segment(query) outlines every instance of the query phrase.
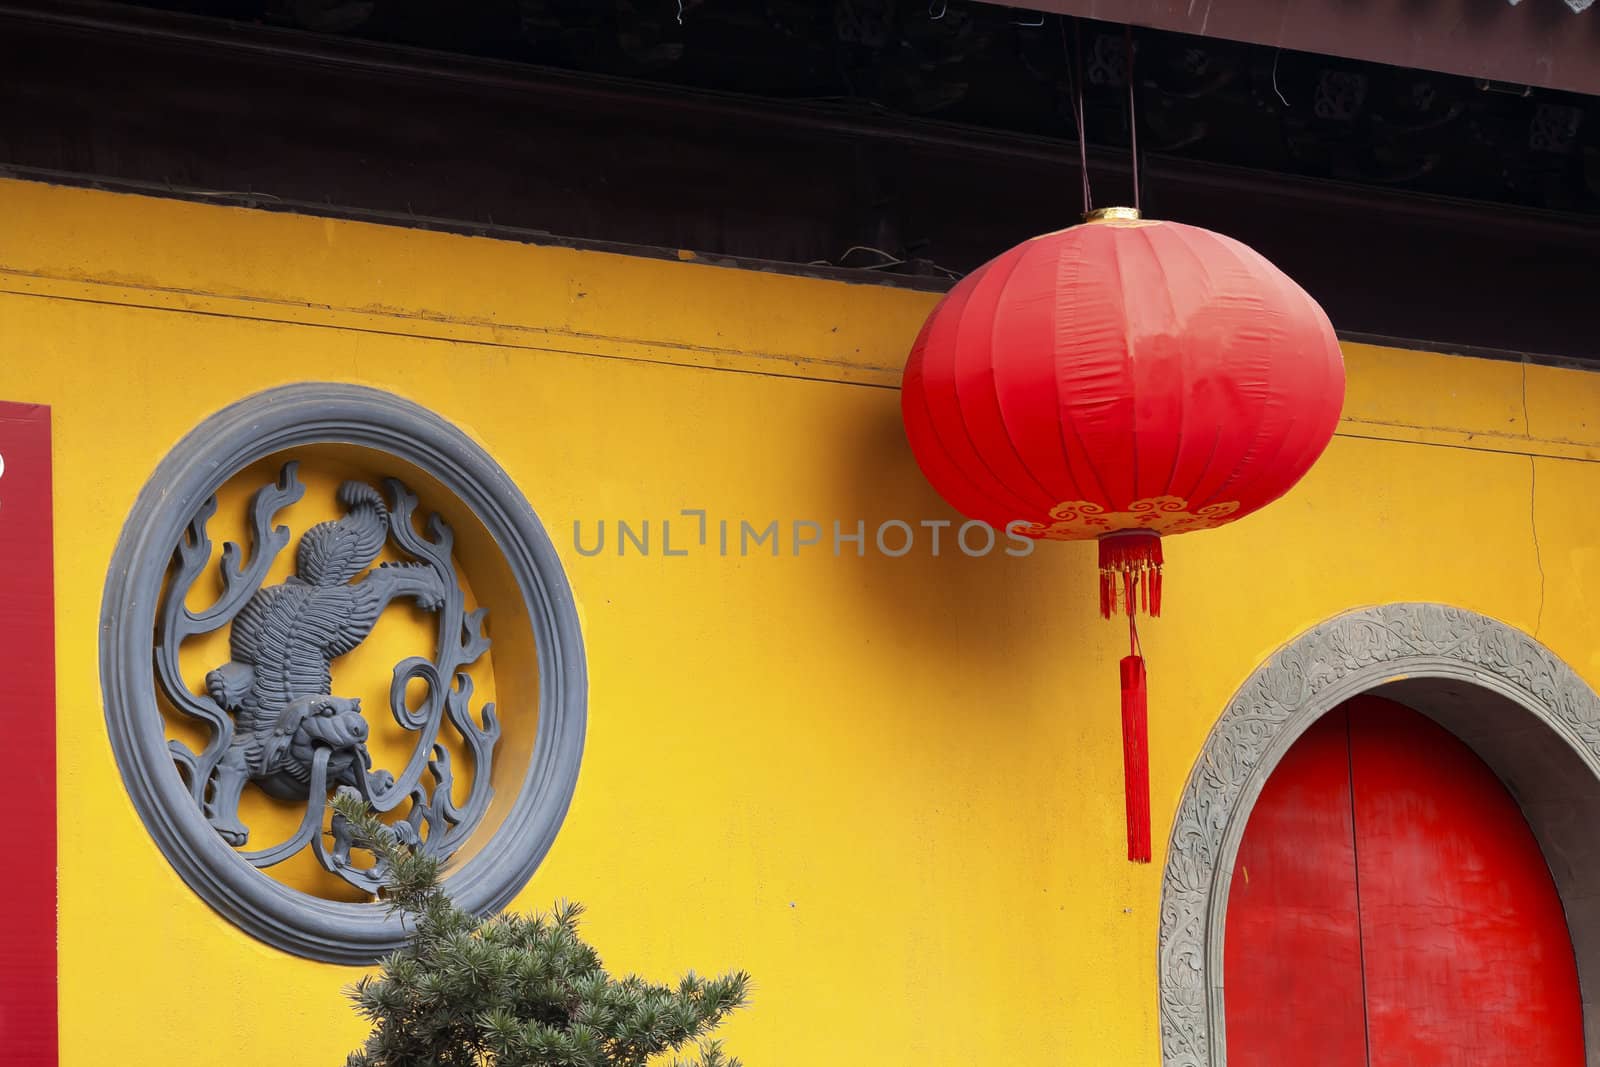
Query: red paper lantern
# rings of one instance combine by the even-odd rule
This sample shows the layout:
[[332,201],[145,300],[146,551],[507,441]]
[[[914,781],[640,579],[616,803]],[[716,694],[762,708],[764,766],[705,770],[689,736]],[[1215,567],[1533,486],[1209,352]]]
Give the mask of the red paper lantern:
[[1130,860],[1150,860],[1143,666],[1133,622],[1136,606],[1155,616],[1161,609],[1161,535],[1215,527],[1248,515],[1283,495],[1306,473],[1333,437],[1345,393],[1342,355],[1328,317],[1309,295],[1263,257],[1235,240],[1190,225],[1140,219],[1136,211],[1115,208],[1093,213],[1086,224],[1030,239],[963,278],[931,313],[908,359],[902,386],[902,412],[910,443],[923,472],[946,500],[967,516],[1038,539],[1099,539],[1102,613],[1128,612],[1131,654],[1121,663]]

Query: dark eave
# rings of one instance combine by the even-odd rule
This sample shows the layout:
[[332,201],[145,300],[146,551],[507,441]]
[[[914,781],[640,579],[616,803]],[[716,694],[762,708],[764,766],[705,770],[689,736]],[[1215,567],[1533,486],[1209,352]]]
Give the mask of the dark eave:
[[1585,0],[1432,0],[1354,3],[1349,0],[1029,0],[1029,9],[1299,51],[1305,51],[1533,87],[1600,94],[1600,8],[1590,13]]
[[[715,262],[936,289],[1028,235],[1072,223],[1078,208],[1078,147],[1069,141],[847,106],[705,91],[107,4],[0,0],[0,174],[526,240],[629,250],[687,249]],[[1593,328],[1593,288],[1600,275],[1600,215],[1469,201],[1218,164],[1154,152],[1144,162],[1144,203],[1150,213],[1226,232],[1259,249],[1317,296],[1342,332],[1444,349],[1600,361],[1600,336]],[[1088,155],[1099,203],[1125,199],[1130,185],[1127,152],[1104,146]],[[886,249],[892,262],[856,249]]]

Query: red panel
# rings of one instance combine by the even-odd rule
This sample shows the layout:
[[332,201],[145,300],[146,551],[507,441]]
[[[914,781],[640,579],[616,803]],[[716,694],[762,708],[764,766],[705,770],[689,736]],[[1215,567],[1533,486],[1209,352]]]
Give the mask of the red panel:
[[1362,1067],[1366,1059],[1345,715],[1337,711],[1321,719],[1291,748],[1269,779],[1247,825],[1234,872],[1225,930],[1225,997],[1228,1061],[1231,1067]]
[[0,610],[0,729],[6,738],[12,771],[6,792],[8,848],[5,921],[0,923],[0,1044],[7,1067],[54,1067],[57,1061],[55,735],[53,575],[49,409],[41,406],[0,402]]
[[1372,1067],[1438,1067],[1512,1063],[1554,1067],[1583,1067],[1582,1015],[1574,956],[1562,905],[1540,849],[1515,802],[1490,769],[1461,741],[1429,719],[1398,705],[1369,697],[1349,703],[1361,919]]

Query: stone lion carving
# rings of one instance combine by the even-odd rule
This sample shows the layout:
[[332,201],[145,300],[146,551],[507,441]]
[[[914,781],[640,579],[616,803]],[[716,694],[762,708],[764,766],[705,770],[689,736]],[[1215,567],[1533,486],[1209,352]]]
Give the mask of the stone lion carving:
[[[261,488],[251,500],[251,560],[233,543],[224,546],[221,563],[222,595],[203,611],[188,608],[189,594],[213,561],[206,527],[218,504],[210,498],[194,517],[177,551],[160,618],[156,663],[162,690],[176,710],[209,726],[210,742],[198,753],[176,739],[168,745],[194,799],[221,838],[238,849],[250,842],[251,831],[240,819],[241,794],[251,782],[275,798],[304,804],[303,820],[291,838],[240,854],[255,867],[275,866],[308,847],[327,870],[365,890],[381,884],[382,870],[352,866],[344,821],[327,815],[331,791],[352,790],[380,813],[405,813],[392,824],[399,837],[443,858],[454,852],[482,817],[492,797],[491,762],[501,730],[491,703],[474,712],[471,667],[489,648],[482,609],[467,611],[452,555],[453,533],[437,513],[426,519],[426,537],[413,525],[418,499],[398,480],[386,479],[387,497],[363,481],[346,481],[335,494],[343,515],[304,530],[295,549],[295,572],[280,584],[263,584],[272,562],[293,540],[288,527],[273,525],[275,514],[305,493],[292,462],[285,465],[277,484]],[[414,740],[411,755],[395,772],[374,766],[367,744],[371,729],[358,699],[334,693],[333,662],[365,642],[389,604],[408,598],[438,620],[432,656],[412,655],[393,666],[388,712]],[[229,627],[229,660],[206,673],[203,694],[189,689],[177,653],[185,640],[217,631]],[[472,761],[474,774],[459,805],[452,796],[455,777],[441,731],[449,726]],[[407,686],[420,680],[426,693],[418,707],[407,706]],[[403,562],[376,562],[388,544],[402,554]]]
[[296,573],[281,584],[257,590],[234,620],[230,634],[231,661],[206,674],[206,690],[219,705],[234,714],[235,733],[220,761],[207,815],[215,829],[233,846],[245,845],[250,833],[237,816],[242,789],[249,780],[279,799],[305,799],[309,787],[314,751],[319,745],[331,750],[327,770],[329,784],[357,786],[357,771],[372,766],[365,744],[369,732],[358,700],[335,697],[332,690],[332,660],[358,647],[371,632],[386,606],[395,598],[410,597],[426,610],[436,611],[443,605],[446,591],[438,573],[419,563],[384,564],[357,579],[375,560],[388,539],[390,516],[381,496],[367,484],[349,480],[340,487],[337,499],[348,512],[340,519],[311,527],[302,537],[296,553]]

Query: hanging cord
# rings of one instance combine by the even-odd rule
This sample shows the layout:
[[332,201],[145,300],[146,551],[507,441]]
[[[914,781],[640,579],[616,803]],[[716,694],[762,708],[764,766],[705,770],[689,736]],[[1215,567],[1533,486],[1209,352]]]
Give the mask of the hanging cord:
[[1078,20],[1073,20],[1073,37],[1075,47],[1069,46],[1066,35],[1066,19],[1063,15],[1059,24],[1063,53],[1071,95],[1072,113],[1080,154],[1080,173],[1082,185],[1083,213],[1085,217],[1091,212],[1093,205],[1087,161],[1087,138],[1085,125],[1081,36]]
[[1132,161],[1133,206],[1137,212],[1141,207],[1140,157],[1137,136],[1137,118],[1135,84],[1135,49],[1131,24],[1125,27],[1126,76],[1128,91],[1128,118],[1130,134]]

